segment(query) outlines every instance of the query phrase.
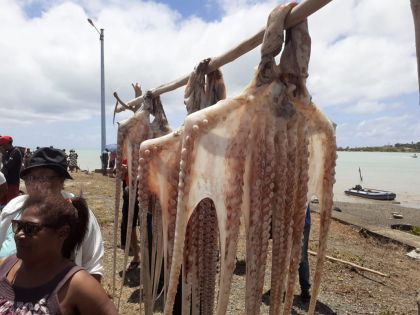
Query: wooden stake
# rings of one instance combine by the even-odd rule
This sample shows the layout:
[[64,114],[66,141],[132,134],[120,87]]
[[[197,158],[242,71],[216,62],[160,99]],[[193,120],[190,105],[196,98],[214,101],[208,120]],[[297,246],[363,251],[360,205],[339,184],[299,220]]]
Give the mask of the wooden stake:
[[[213,71],[221,67],[226,64],[231,62],[260,45],[263,39],[265,28],[264,28],[253,36],[243,42],[234,48],[228,51],[220,56],[211,58],[208,69],[208,73]],[[304,0],[292,9],[285,22],[285,28],[289,28],[296,25],[315,12],[333,0]],[[187,74],[178,79],[151,90],[153,95],[157,96],[176,89],[187,84],[190,74]],[[118,104],[115,109],[115,112],[122,112],[128,108],[135,112],[141,105],[143,101],[143,96],[140,96],[124,104],[125,106]],[[118,95],[115,91],[114,94],[118,102]]]
[[[361,266],[348,261],[343,260],[326,255],[325,257],[330,260],[333,261],[339,262],[344,264],[349,265],[355,268],[370,272],[381,276],[388,277],[390,276],[386,274],[384,274],[375,270],[364,267]],[[309,250],[308,249],[308,253],[314,256],[317,256],[317,253]]]

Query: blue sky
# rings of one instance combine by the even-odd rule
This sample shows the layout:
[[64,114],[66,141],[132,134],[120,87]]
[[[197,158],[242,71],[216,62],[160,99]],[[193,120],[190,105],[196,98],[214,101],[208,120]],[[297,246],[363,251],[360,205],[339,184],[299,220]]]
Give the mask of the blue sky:
[[[112,93],[116,90],[125,101],[133,99],[132,82],[140,82],[144,91],[178,78],[191,71],[199,60],[221,54],[257,32],[265,25],[268,14],[280,2],[236,0],[183,1],[87,0],[68,1],[48,0],[0,0],[0,57],[2,61],[0,103],[0,134],[12,135],[17,145],[32,147],[48,145],[67,148],[100,148],[100,45],[97,33],[85,20],[90,16],[99,28],[105,28],[105,66],[107,143],[115,143],[117,126],[112,124],[112,115],[115,102]],[[341,146],[358,146],[392,144],[398,142],[420,141],[420,112],[415,59],[414,30],[409,1],[373,0],[335,0],[309,18],[312,41],[312,52],[309,72],[308,87],[315,103],[337,124],[337,143]],[[258,64],[259,53],[258,48],[221,69],[225,77],[229,98],[238,95],[251,79],[253,68]],[[163,104],[172,127],[177,128],[185,117],[182,88],[162,96]],[[116,116],[117,121],[127,118],[131,113],[121,113]]]

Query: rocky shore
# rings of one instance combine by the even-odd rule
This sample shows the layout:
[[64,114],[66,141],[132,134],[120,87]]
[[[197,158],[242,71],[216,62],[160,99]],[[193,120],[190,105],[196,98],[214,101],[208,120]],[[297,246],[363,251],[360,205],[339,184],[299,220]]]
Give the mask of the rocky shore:
[[[420,226],[420,210],[402,207],[388,202],[373,204],[335,202],[330,230],[327,255],[371,269],[375,270],[387,275],[386,277],[358,269],[342,263],[326,260],[323,280],[317,306],[317,314],[379,314],[383,315],[398,314],[417,314],[416,291],[420,289],[420,261],[405,255],[411,248],[387,238],[378,238],[371,234],[363,233],[363,225],[375,226],[391,230],[390,225],[401,223]],[[103,282],[104,287],[111,293],[113,249],[113,227],[115,179],[96,174],[73,173],[74,181],[66,181],[66,189],[75,193],[83,192],[100,223],[105,245],[105,272]],[[228,314],[245,314],[244,305],[244,290],[245,282],[244,269],[245,247],[243,232],[238,245],[238,256],[239,261],[232,287]],[[122,292],[120,310],[121,314],[134,314],[139,312],[139,269],[129,274]],[[312,227],[309,245],[311,251],[316,252],[318,247],[318,232],[319,222],[318,205],[312,203]],[[300,302],[298,286],[296,286],[293,314],[306,314],[307,305]],[[122,251],[117,248],[117,273],[123,269]],[[268,314],[269,308],[267,298],[261,302],[261,314]],[[269,279],[271,265],[271,246],[266,275]],[[311,268],[314,268],[315,259],[311,255],[310,260]],[[400,213],[403,219],[396,219],[392,213]],[[269,290],[269,282],[265,281],[264,290]],[[121,285],[121,278],[117,275],[117,284]],[[157,306],[156,313],[160,313],[162,308]]]

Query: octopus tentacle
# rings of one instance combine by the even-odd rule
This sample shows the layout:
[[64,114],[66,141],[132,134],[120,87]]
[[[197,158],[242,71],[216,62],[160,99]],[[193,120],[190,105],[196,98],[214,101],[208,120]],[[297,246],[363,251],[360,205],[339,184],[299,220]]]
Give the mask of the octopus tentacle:
[[296,200],[295,188],[298,182],[298,172],[296,172],[297,144],[298,120],[297,115],[293,115],[287,122],[287,162],[285,198],[284,203],[284,209],[282,212],[283,216],[281,220],[282,224],[282,229],[281,227],[282,234],[278,235],[273,233],[273,242],[279,237],[279,246],[282,253],[277,268],[279,268],[281,272],[277,285],[279,286],[278,290],[279,299],[278,304],[282,299],[283,293],[285,289],[285,283],[287,275],[288,266],[290,259],[290,253],[292,242],[292,238],[291,236],[294,222],[292,214],[295,206]]
[[328,232],[331,219],[331,211],[333,203],[332,197],[333,195],[332,189],[335,179],[335,171],[334,171],[336,156],[336,149],[334,145],[332,145],[327,148],[327,159],[325,162],[325,166],[324,185],[326,188],[324,194],[321,198],[322,199],[320,209],[321,214],[320,221],[319,247],[313,283],[311,303],[308,310],[308,314],[313,314],[316,306],[316,299],[318,295],[322,273],[322,269],[325,258]]
[[[172,250],[175,227],[177,190],[178,182],[178,172],[173,170],[179,164],[180,148],[179,135],[174,133],[157,138],[145,141],[141,144],[140,153],[140,161],[144,160],[139,170],[139,176],[141,179],[141,185],[143,192],[139,192],[142,222],[141,237],[142,250],[141,254],[143,266],[141,271],[141,278],[151,278],[150,274],[152,271],[149,267],[149,252],[154,252],[163,257],[164,291],[164,298],[165,300],[169,269],[172,255]],[[146,224],[146,212],[152,213],[153,222],[159,221],[159,225],[154,229],[151,241],[155,239],[161,244],[160,248],[152,249],[151,242],[148,242],[148,230]],[[153,286],[153,302],[156,298],[156,289],[160,281],[161,263],[162,259],[155,259],[153,274],[154,272],[153,283],[149,287],[149,293]],[[159,212],[152,210],[158,207]],[[152,197],[153,202],[149,201]]]
[[189,114],[213,104],[215,103],[208,104],[206,100],[206,95],[205,76],[208,65],[211,59],[209,58],[203,60],[196,66],[194,70],[191,74],[185,90],[184,99],[184,103]]
[[259,282],[263,281],[260,276],[259,271],[259,262],[260,264],[258,248],[262,245],[260,241],[261,231],[261,221],[260,212],[262,207],[261,202],[264,195],[261,188],[262,184],[261,182],[264,177],[263,170],[263,157],[259,154],[266,149],[262,147],[264,143],[262,128],[262,126],[257,126],[255,133],[255,147],[253,147],[252,158],[251,174],[250,211],[248,228],[246,232],[247,236],[246,243],[246,260],[247,264],[246,273],[246,302],[245,309],[247,314],[255,314],[257,308],[259,309],[260,300],[259,296],[256,292],[257,288]]
[[178,280],[182,263],[183,256],[177,253],[183,253],[184,249],[185,235],[187,231],[187,225],[189,214],[185,209],[185,203],[184,196],[188,192],[190,184],[188,180],[190,168],[186,166],[190,164],[191,157],[192,159],[193,144],[191,139],[192,133],[187,133],[186,129],[185,132],[182,149],[186,154],[181,154],[180,165],[178,189],[177,214],[176,215],[176,230],[174,242],[174,247],[170,274],[169,278],[169,282],[166,300],[164,314],[169,315],[172,313],[177,287]]
[[[308,310],[308,314],[313,314],[315,309],[316,301],[319,291],[322,273],[322,269],[325,258],[327,243],[327,237],[331,218],[331,214],[333,202],[333,185],[335,181],[335,172],[336,150],[335,132],[333,124],[316,108],[312,113],[312,124],[310,131],[312,134],[310,138],[310,152],[311,156],[310,175],[309,173],[310,181],[308,196],[316,194],[320,201],[320,220],[319,245],[315,273],[314,273],[310,305]],[[321,165],[321,169],[316,173],[314,169],[314,164]],[[321,146],[322,150],[318,151]]]
[[251,188],[251,198],[250,221],[247,233],[247,270],[246,293],[246,314],[259,314],[260,297],[263,288],[270,223],[272,200],[274,196],[273,190],[275,186],[271,177],[274,159],[274,129],[269,118],[266,125],[261,122],[260,128],[256,128],[256,142],[253,148],[253,163],[251,177],[251,181],[253,184]]
[[285,302],[284,313],[289,314],[290,313],[293,301],[293,294],[299,265],[302,242],[304,222],[306,210],[307,196],[308,168],[308,143],[306,125],[303,117],[300,117],[298,124],[298,142],[299,144],[297,148],[298,164],[298,176],[299,180],[297,188],[297,192],[295,208],[291,214],[293,217],[292,244],[290,257],[288,280]]
[[215,293],[215,284],[217,268],[216,268],[219,255],[218,252],[218,238],[219,232],[217,224],[217,219],[216,210],[213,202],[209,198],[202,201],[204,203],[203,207],[206,215],[206,220],[201,220],[203,232],[202,235],[203,238],[202,243],[204,247],[204,254],[200,256],[201,261],[199,273],[201,278],[200,291],[201,300],[200,305],[200,311],[202,315],[213,315],[213,308]]
[[[161,207],[155,196],[153,196],[151,202],[151,208],[153,209],[152,216],[152,231],[153,231],[151,252],[152,254],[151,260],[150,277],[152,280],[152,286],[150,298],[153,302],[151,305],[153,306],[155,302],[157,297],[160,276],[161,276],[163,253],[163,237],[162,228],[163,224],[162,222]],[[151,312],[153,313],[153,308],[152,306]]]
[[182,315],[189,315],[191,311],[193,280],[194,279],[193,275],[196,270],[197,248],[196,240],[193,236],[197,231],[196,225],[197,221],[195,218],[198,213],[194,212],[187,226],[186,233],[184,248],[182,268]]
[[119,128],[117,135],[117,141],[116,164],[116,183],[115,190],[114,227],[113,253],[113,264],[112,268],[113,272],[112,291],[112,297],[115,298],[116,282],[116,277],[115,279],[116,271],[116,258],[118,229],[118,225],[120,202],[121,196],[122,174],[121,166],[122,158],[122,154],[123,150],[122,149],[124,136],[123,132]]
[[[226,98],[226,86],[225,86],[223,77],[222,72],[218,69],[216,69],[216,70],[207,74],[206,91],[206,107],[214,104],[218,102],[218,101]],[[200,109],[204,108],[204,107],[200,108]]]
[[250,122],[250,117],[246,117],[240,121],[237,135],[233,135],[233,139],[239,140],[231,142],[226,149],[226,155],[229,157],[226,162],[226,167],[229,171],[226,181],[226,188],[224,201],[226,214],[224,222],[221,224],[223,216],[219,212],[220,210],[216,208],[219,225],[221,258],[220,263],[219,290],[216,312],[217,315],[221,315],[226,313],[229,299],[230,287],[235,265],[235,257],[237,246],[239,232],[240,220],[242,209],[242,198],[244,190],[244,182],[245,166],[247,147],[243,147],[244,139],[249,138],[249,131],[245,128]]
[[[208,218],[212,216],[212,205],[210,199],[203,199],[197,206],[190,218],[187,228],[187,235],[185,244],[183,269],[185,282],[182,286],[187,288],[183,292],[183,300],[185,295],[185,300],[188,305],[183,306],[183,313],[189,314],[190,310],[190,303],[192,308],[192,314],[200,314],[201,303],[208,290],[214,292],[215,282],[206,283],[205,278],[208,271],[203,267],[206,260],[213,260],[211,255],[216,252],[212,242],[211,241],[215,226],[209,225]],[[215,267],[209,266],[209,271],[215,275]],[[210,242],[207,243],[209,237]],[[213,273],[211,269],[214,269]]]
[[286,243],[285,236],[285,224],[284,219],[286,187],[287,155],[287,123],[283,118],[283,122],[280,122],[274,139],[275,143],[275,163],[276,167],[275,172],[275,198],[272,207],[272,266],[271,281],[270,304],[270,315],[275,314],[279,314],[281,303],[281,295],[280,290],[283,283],[282,280],[282,274],[284,274],[284,270],[285,263],[283,263],[283,268],[281,268],[282,254]]
[[[143,183],[140,185],[138,185],[138,195],[140,223],[140,244],[148,244],[147,221],[147,215],[148,211],[144,210],[149,208],[149,196],[151,195],[149,186],[145,184],[150,174],[149,168],[150,154],[150,150],[144,150],[143,151],[141,147],[139,157],[139,183]],[[141,250],[141,262],[140,283],[142,284],[149,283],[148,273],[142,272],[144,270],[150,270],[149,261],[150,261],[148,248],[142,245]],[[140,290],[140,297],[143,297],[144,288]],[[146,314],[150,309],[146,310],[146,304],[145,307]]]
[[[150,129],[148,121],[148,113],[142,112],[138,112],[134,116],[119,124],[119,132],[121,136],[118,137],[119,142],[118,143],[117,156],[117,174],[116,187],[116,191],[121,190],[121,167],[123,152],[124,151],[128,161],[127,165],[128,169],[129,201],[127,232],[124,257],[124,266],[127,265],[127,261],[129,245],[129,241],[131,237],[133,215],[134,213],[134,204],[136,201],[137,180],[138,158],[138,151],[141,141],[148,138],[150,134]],[[124,267],[123,274],[123,279],[125,279],[126,271]],[[123,282],[120,289],[120,296],[121,296]],[[119,207],[119,201],[116,201],[116,206]],[[119,193],[115,195],[119,198]],[[119,211],[117,207],[115,212]],[[116,229],[114,225],[114,232]]]

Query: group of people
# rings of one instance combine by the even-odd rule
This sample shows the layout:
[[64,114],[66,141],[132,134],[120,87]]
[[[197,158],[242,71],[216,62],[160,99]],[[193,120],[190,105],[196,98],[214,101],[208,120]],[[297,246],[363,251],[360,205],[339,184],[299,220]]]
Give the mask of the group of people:
[[[7,201],[0,215],[0,314],[117,314],[117,310],[100,284],[103,271],[103,259],[104,249],[100,228],[94,215],[84,199],[63,191],[64,181],[72,178],[68,171],[67,159],[64,151],[46,146],[35,151],[22,171],[17,172],[17,179],[23,179],[27,194],[17,196]],[[22,159],[21,155],[14,156],[9,138],[0,137],[0,148],[6,156],[6,165],[10,166],[10,156]],[[10,176],[10,168],[6,168],[6,174]]]

